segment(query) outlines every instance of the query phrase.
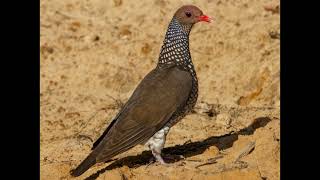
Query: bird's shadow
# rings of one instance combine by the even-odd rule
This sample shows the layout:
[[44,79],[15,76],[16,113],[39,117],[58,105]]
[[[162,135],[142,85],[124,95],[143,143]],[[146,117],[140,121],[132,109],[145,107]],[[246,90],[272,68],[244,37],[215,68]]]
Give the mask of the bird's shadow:
[[[202,141],[192,142],[186,143],[182,145],[177,145],[172,147],[168,147],[163,149],[163,154],[169,154],[175,158],[171,161],[167,163],[171,163],[179,161],[183,159],[181,155],[185,158],[194,156],[200,154],[202,154],[205,150],[211,146],[216,146],[219,150],[223,150],[232,147],[234,142],[238,140],[238,135],[252,135],[256,129],[266,126],[271,120],[269,117],[259,117],[254,120],[252,124],[247,127],[242,129],[237,132],[217,137],[213,136],[206,139]],[[85,179],[88,180],[93,180],[97,178],[101,174],[108,170],[110,170],[124,166],[128,166],[130,168],[136,168],[150,163],[150,159],[153,157],[151,151],[143,151],[140,155],[132,156],[125,157],[117,160],[108,166],[98,171]]]

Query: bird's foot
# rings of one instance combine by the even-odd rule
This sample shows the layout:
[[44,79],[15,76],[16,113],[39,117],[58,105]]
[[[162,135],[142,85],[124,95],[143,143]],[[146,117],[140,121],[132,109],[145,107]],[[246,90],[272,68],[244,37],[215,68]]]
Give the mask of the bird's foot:
[[173,155],[168,154],[164,155],[160,156],[160,155],[157,157],[155,157],[157,161],[158,162],[163,165],[168,165],[168,163],[173,163],[182,159],[183,159],[185,158],[181,155]]
[[157,166],[160,165],[170,167],[168,166],[173,166],[173,164],[172,163],[182,159],[185,159],[185,157],[181,155],[171,155],[167,154],[162,156],[158,154],[155,154],[154,156],[150,158],[149,162],[146,166],[146,168],[152,164]]
[[149,163],[145,165],[147,166],[144,168],[148,168],[150,165],[155,163],[156,161],[154,157],[152,157],[149,159]]
[[186,158],[182,155],[175,155],[167,154],[162,156],[165,161],[168,162],[174,162],[178,161],[182,159],[184,159]]
[[169,166],[169,164],[165,162],[161,156],[160,157],[156,157],[154,156],[150,158],[149,162],[146,166],[147,169],[151,164],[152,164],[156,166],[160,165]]
[[158,154],[159,153],[155,153],[153,154],[156,160],[156,161],[162,165],[166,165],[167,164],[162,157],[160,153]]

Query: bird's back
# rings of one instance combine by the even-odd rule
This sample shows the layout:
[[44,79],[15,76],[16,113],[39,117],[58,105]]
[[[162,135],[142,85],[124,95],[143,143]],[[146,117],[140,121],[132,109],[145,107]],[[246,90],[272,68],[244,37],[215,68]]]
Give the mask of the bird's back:
[[[88,157],[74,170],[74,174],[79,174],[80,171],[84,171],[88,168],[92,165],[98,162],[104,162],[117,155],[128,150],[138,144],[144,143],[166,124],[177,110],[183,108],[186,104],[192,89],[192,77],[189,72],[181,69],[174,65],[166,67],[158,68],[153,70],[142,80],[120,112],[109,126],[100,141]],[[90,163],[89,167],[86,166],[86,163]]]
[[[200,9],[191,5],[187,5],[178,9],[170,23],[161,50],[157,67],[153,70],[142,80],[125,105],[99,139],[93,145],[93,150],[89,155],[71,174],[74,176],[79,176],[89,168],[96,163],[106,161],[115,156],[135,146],[135,145],[144,143],[150,139],[156,133],[163,128],[169,128],[185,116],[194,106],[196,102],[198,94],[198,83],[196,73],[191,58],[189,47],[189,34],[193,25],[200,21],[208,21],[209,17],[204,15]],[[163,143],[156,149],[151,149],[156,158],[163,161],[161,154],[166,134],[161,136]]]
[[165,68],[155,69],[152,71],[142,80],[120,113],[116,121],[99,145],[98,145],[97,150],[98,152],[100,146],[102,150],[97,157],[97,161],[104,161],[110,157],[125,151],[138,144],[144,143],[155,133],[167,123],[172,115],[180,108],[185,105],[192,88],[192,80],[189,73],[174,66]]

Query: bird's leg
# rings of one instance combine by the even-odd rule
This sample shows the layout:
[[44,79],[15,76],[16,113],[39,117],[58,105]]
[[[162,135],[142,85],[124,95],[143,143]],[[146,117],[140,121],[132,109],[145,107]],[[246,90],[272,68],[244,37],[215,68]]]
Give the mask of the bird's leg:
[[156,160],[158,162],[163,165],[166,165],[167,164],[163,159],[161,155],[161,151],[160,153],[156,151],[152,150],[152,153]]
[[166,140],[166,136],[169,131],[169,127],[166,126],[160,130],[151,137],[146,144],[150,149],[151,150],[154,157],[158,162],[164,165],[168,164],[162,159],[161,152],[164,146]]

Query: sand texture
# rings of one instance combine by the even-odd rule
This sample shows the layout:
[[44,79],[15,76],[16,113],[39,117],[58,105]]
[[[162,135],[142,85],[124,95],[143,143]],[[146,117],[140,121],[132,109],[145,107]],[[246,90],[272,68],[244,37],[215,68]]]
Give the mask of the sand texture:
[[113,161],[95,165],[77,179],[126,179],[143,180],[154,179],[175,180],[219,179],[251,180],[260,179],[275,180],[280,179],[280,28],[279,1],[255,0],[229,0],[173,1],[155,0],[40,0],[40,7],[40,118],[40,174],[42,180],[61,179],[73,179],[68,172],[74,168],[89,154],[92,144],[102,133],[145,75],[155,67],[167,26],[177,8],[185,4],[193,4],[202,9],[204,13],[215,18],[212,23],[198,23],[193,28],[190,37],[190,50],[199,80],[199,97],[194,111],[171,129],[163,152],[174,157],[169,166],[163,166],[156,163],[148,164],[152,153],[145,147],[140,145],[115,157]]

